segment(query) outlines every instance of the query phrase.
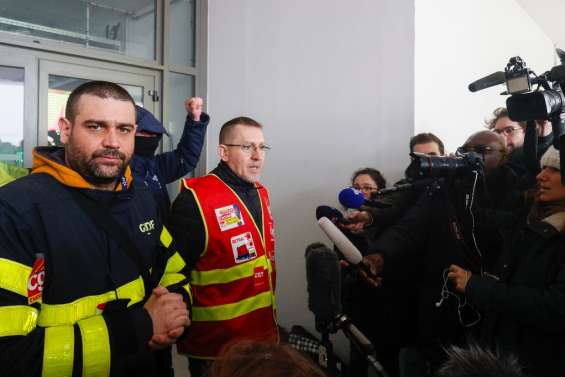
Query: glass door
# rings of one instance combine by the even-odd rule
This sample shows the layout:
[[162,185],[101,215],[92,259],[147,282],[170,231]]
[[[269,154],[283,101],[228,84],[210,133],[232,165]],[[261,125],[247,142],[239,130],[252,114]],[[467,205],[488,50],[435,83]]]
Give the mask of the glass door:
[[37,65],[34,59],[26,56],[14,54],[6,55],[0,54],[0,112],[4,118],[0,125],[0,186],[5,184],[17,178],[28,174],[28,169],[31,165],[31,150],[35,144],[35,128],[36,118],[32,112],[26,110],[37,105],[36,88]]
[[144,107],[159,117],[155,112],[158,107],[149,94],[157,88],[157,74],[149,69],[144,72],[134,73],[112,68],[104,69],[96,67],[45,60],[40,60],[39,65],[39,91],[40,95],[39,110],[38,145],[61,145],[58,126],[58,118],[65,115],[65,104],[72,90],[87,81],[98,80],[112,81],[121,85],[128,91],[138,105]]

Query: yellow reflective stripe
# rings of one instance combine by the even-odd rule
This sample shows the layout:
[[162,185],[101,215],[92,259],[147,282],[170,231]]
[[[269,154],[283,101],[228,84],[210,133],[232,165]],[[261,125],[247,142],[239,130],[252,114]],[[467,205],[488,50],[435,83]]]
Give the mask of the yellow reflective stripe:
[[253,297],[242,300],[238,302],[210,307],[205,307],[193,306],[192,311],[192,321],[219,321],[232,319],[246,314],[258,309],[271,306],[273,301],[273,296],[270,291],[268,291]]
[[178,252],[176,252],[168,259],[167,264],[165,270],[166,273],[176,272],[180,272],[186,265],[185,261],[183,259]]
[[189,297],[190,303],[191,304],[193,304],[194,301],[193,300],[192,291],[190,286],[191,285],[187,283],[187,284],[182,287],[184,288],[187,293]]
[[158,284],[164,287],[167,287],[180,282],[186,279],[186,278],[183,274],[175,273],[166,273],[162,278]]
[[82,339],[83,353],[83,360],[82,377],[98,377],[109,376],[110,370],[110,347],[108,331],[106,324],[102,316],[98,315],[82,320],[78,322]]
[[23,305],[21,306],[8,306],[0,307],[0,337],[9,336],[26,335],[35,329],[37,322],[38,310],[32,307]]
[[164,225],[162,228],[162,230],[160,236],[160,240],[163,245],[168,248],[170,245],[173,239],[171,235]]
[[32,270],[32,268],[23,264],[3,258],[0,258],[0,288],[27,297],[27,283]]
[[54,326],[45,329],[44,351],[43,358],[42,377],[68,377],[72,376],[74,360],[74,330],[73,326]]
[[251,261],[232,267],[225,269],[218,269],[206,271],[199,271],[193,270],[191,273],[191,285],[204,285],[228,283],[236,280],[253,276],[256,268],[259,267],[268,268],[267,258],[263,256]]
[[[39,315],[38,324],[43,327],[66,325],[73,324],[82,319],[97,315],[97,305],[116,300],[116,295],[114,291],[110,291],[103,294],[83,297],[70,303],[62,304],[48,304],[42,303]],[[126,298],[130,299],[129,306],[141,301],[145,295],[142,277],[138,278],[117,288],[118,298]]]
[[125,299],[130,299],[129,304],[128,302],[128,307],[132,305],[142,301],[145,296],[145,289],[143,279],[140,275],[137,279],[123,285],[117,288],[118,298]]

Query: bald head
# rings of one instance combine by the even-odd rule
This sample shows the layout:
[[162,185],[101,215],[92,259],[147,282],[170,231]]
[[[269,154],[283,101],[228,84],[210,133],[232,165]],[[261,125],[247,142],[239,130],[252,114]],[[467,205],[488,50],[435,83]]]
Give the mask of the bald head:
[[480,131],[473,134],[469,137],[463,146],[463,149],[476,152],[483,155],[484,161],[484,167],[486,172],[491,171],[502,164],[505,160],[507,152],[506,141],[503,136],[488,130]]

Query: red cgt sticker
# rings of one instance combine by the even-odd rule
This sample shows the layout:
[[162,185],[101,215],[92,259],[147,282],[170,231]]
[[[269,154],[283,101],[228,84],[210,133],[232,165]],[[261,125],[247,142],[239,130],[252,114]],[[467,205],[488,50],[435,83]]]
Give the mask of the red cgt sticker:
[[45,260],[42,255],[38,256],[34,263],[30,276],[28,280],[27,288],[28,304],[31,304],[38,301],[42,300],[42,294],[45,278]]

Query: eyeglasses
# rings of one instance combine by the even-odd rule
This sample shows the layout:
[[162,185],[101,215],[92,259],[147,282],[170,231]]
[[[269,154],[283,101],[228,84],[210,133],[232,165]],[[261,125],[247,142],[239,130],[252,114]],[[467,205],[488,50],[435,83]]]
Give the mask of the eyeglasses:
[[378,191],[378,187],[366,185],[361,186],[357,185],[353,185],[353,188],[359,191],[368,192],[374,192]]
[[513,134],[515,132],[519,130],[522,130],[522,127],[509,126],[501,129],[493,129],[493,133],[494,132],[498,134],[503,134],[507,136],[509,136]]
[[262,154],[266,154],[267,152],[271,150],[271,147],[267,145],[261,144],[262,145],[248,144],[221,144],[230,147],[239,147],[241,150],[243,152],[250,155],[252,151],[256,151]]
[[497,151],[503,153],[506,151],[503,149],[495,149],[489,146],[480,145],[474,146],[464,146],[466,145],[459,147],[456,151],[458,155],[465,154],[471,152],[475,152],[479,154],[484,155],[489,154],[495,151]]

